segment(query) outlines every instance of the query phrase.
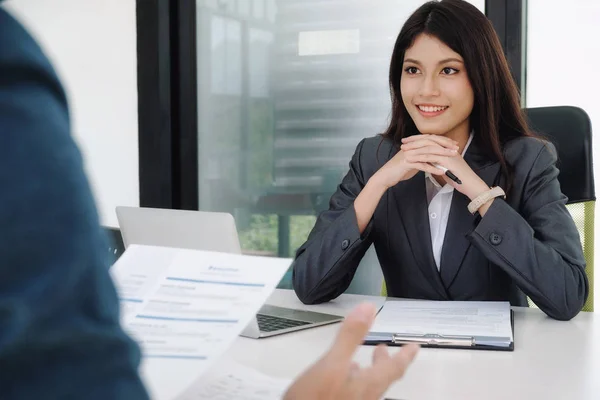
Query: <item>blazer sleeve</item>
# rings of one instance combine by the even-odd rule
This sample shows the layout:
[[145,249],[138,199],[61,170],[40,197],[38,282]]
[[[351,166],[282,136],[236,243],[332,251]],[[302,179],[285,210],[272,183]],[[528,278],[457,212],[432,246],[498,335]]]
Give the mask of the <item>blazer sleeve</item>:
[[582,309],[588,294],[588,283],[585,271],[585,261],[578,232],[570,214],[566,208],[566,197],[561,191],[557,177],[559,172],[555,165],[557,159],[554,146],[547,142],[542,145],[523,186],[521,214],[499,197],[495,200],[470,236],[472,243],[484,253],[489,260],[504,270],[516,283],[524,293],[532,299],[541,310],[551,317],[560,320],[570,320]]
[[360,262],[372,242],[369,237],[372,229],[372,220],[361,235],[359,231],[355,210],[353,205],[354,201],[365,185],[366,181],[361,164],[361,154],[365,140],[358,145],[349,165],[349,170],[333,195],[330,200],[329,209],[320,214],[306,242],[297,250],[293,267],[293,287],[299,299],[306,304],[315,304],[325,302],[337,297],[345,291],[350,284]]

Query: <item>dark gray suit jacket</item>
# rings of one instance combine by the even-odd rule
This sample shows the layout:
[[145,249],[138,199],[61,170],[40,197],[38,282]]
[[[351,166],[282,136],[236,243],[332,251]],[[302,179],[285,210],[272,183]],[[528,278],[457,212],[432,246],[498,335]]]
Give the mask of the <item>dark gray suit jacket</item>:
[[[373,243],[384,275],[389,296],[420,299],[449,300],[510,301],[512,305],[527,306],[527,295],[547,314],[556,319],[567,320],[576,315],[582,308],[588,293],[585,263],[577,229],[565,205],[567,199],[562,193],[557,179],[556,152],[552,144],[533,138],[518,138],[507,143],[504,150],[507,161],[514,171],[513,187],[506,199],[495,199],[484,218],[469,213],[467,206],[470,200],[458,191],[454,193],[438,272],[433,256],[428,215],[424,174],[422,173],[389,189],[381,199],[363,235],[359,233],[353,202],[371,176],[399,150],[390,139],[377,136],[361,140],[350,163],[350,169],[330,201],[329,210],[321,213],[306,242],[297,251],[293,267],[293,287],[301,301],[308,304],[326,302],[342,294],[350,284],[359,263],[369,246]],[[476,136],[465,154],[466,163],[490,186],[499,185],[506,189],[506,183],[500,172],[500,164],[483,155]]]

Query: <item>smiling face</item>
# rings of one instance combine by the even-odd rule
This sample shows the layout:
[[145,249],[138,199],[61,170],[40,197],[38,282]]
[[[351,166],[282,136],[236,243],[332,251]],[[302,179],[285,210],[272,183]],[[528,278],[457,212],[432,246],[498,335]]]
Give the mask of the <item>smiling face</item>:
[[463,58],[438,39],[432,36],[421,34],[415,40],[413,44],[405,53],[400,87],[403,103],[419,131],[423,134],[445,135],[460,142],[465,141],[469,134],[469,117],[472,111],[474,102],[474,94],[465,67]]

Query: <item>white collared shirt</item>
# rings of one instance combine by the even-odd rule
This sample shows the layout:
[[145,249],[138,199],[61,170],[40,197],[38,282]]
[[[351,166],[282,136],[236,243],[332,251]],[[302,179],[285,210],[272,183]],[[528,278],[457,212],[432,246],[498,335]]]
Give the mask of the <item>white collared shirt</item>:
[[[446,184],[442,187],[430,173],[425,173],[426,187],[426,193],[428,204],[429,221],[434,259],[438,270],[440,269],[440,261],[442,249],[447,227],[449,215],[454,189],[451,185]],[[473,133],[471,133],[462,153],[463,158],[473,138]]]

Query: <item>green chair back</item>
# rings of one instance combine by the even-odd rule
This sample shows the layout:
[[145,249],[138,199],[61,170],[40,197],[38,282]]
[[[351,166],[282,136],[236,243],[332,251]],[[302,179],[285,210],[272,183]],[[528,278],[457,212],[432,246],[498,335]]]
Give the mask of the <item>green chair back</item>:
[[567,207],[577,227],[580,237],[586,263],[586,273],[589,283],[589,294],[583,309],[585,311],[594,311],[594,242],[595,191],[592,161],[592,131],[591,122],[586,112],[580,108],[568,106],[549,107],[529,108],[524,110],[532,130],[549,140],[555,145],[558,155],[557,167],[560,171],[558,178],[562,191],[568,198]]

